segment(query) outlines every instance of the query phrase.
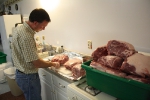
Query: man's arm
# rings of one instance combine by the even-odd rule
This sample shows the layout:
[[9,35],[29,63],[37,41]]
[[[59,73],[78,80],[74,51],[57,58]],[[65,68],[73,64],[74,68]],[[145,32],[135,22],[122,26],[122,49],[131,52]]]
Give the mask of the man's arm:
[[32,62],[34,66],[34,67],[39,68],[45,68],[53,66],[56,68],[59,68],[60,66],[61,65],[57,62],[43,61],[45,60],[39,59],[37,60],[36,60]]

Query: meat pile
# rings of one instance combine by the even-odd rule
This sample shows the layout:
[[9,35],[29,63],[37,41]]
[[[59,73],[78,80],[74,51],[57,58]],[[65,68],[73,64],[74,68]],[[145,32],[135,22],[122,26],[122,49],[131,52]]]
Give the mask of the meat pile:
[[119,76],[124,78],[131,79],[141,82],[145,83],[150,84],[150,56],[147,56],[143,54],[137,52],[132,44],[131,44],[127,42],[116,40],[111,40],[104,46],[98,47],[92,54],[93,59],[90,64],[90,66],[98,70],[115,75]]
[[72,70],[72,68],[75,66],[73,65],[80,64],[82,63],[82,60],[77,58],[70,58],[64,65],[67,69]]
[[74,79],[76,79],[85,75],[85,70],[81,67],[82,61],[81,59],[75,57],[73,58],[69,58],[67,55],[63,54],[58,54],[54,56],[51,60],[51,62],[59,62],[61,66],[65,66],[65,68],[71,71],[72,71],[72,76],[73,74]]
[[51,60],[51,62],[59,62],[61,66],[62,65],[67,61],[70,59],[69,58],[67,55],[63,54],[58,54],[54,56]]

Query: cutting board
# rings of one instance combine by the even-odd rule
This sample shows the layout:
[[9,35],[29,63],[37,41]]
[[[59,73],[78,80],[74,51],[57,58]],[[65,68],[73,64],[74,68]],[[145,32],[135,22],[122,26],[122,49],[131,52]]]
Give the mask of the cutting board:
[[71,71],[67,69],[63,66],[59,67],[61,68],[55,69],[55,70],[60,73],[64,75],[71,76],[72,76],[72,71]]

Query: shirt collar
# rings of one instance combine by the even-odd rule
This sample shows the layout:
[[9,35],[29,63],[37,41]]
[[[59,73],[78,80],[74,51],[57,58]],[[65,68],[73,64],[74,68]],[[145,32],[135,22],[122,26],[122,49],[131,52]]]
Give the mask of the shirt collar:
[[34,34],[33,35],[37,33],[25,22],[23,23],[26,28],[32,33],[30,34]]

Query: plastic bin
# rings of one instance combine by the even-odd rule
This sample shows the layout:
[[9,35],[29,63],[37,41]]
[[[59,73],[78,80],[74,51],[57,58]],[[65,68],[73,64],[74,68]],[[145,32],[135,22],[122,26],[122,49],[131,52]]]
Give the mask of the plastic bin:
[[1,64],[0,65],[0,83],[2,83],[6,82],[6,78],[4,72],[5,68],[6,69],[5,65],[7,64],[5,63]]
[[6,79],[4,73],[4,69],[1,69],[0,67],[0,83],[5,83],[6,81]]
[[8,63],[4,63],[0,64],[0,83],[2,83],[6,82],[6,77],[4,73],[4,70],[10,67],[11,66],[12,66],[14,65],[10,62],[6,62]]
[[4,72],[6,76],[6,79],[8,83],[11,93],[15,96],[18,96],[22,94],[23,92],[22,91],[17,84],[15,80],[15,76],[16,68],[15,67],[11,67],[6,69],[5,68]]
[[6,61],[6,57],[7,55],[2,52],[0,52],[0,64],[8,62]]
[[150,100],[150,84],[147,84],[140,82],[128,79],[122,78],[121,77],[106,73],[95,69],[90,66],[91,61],[87,61],[89,62],[86,62],[82,64],[82,69],[83,67],[86,71],[86,76],[87,84],[96,88],[110,95],[114,96],[120,100]]

